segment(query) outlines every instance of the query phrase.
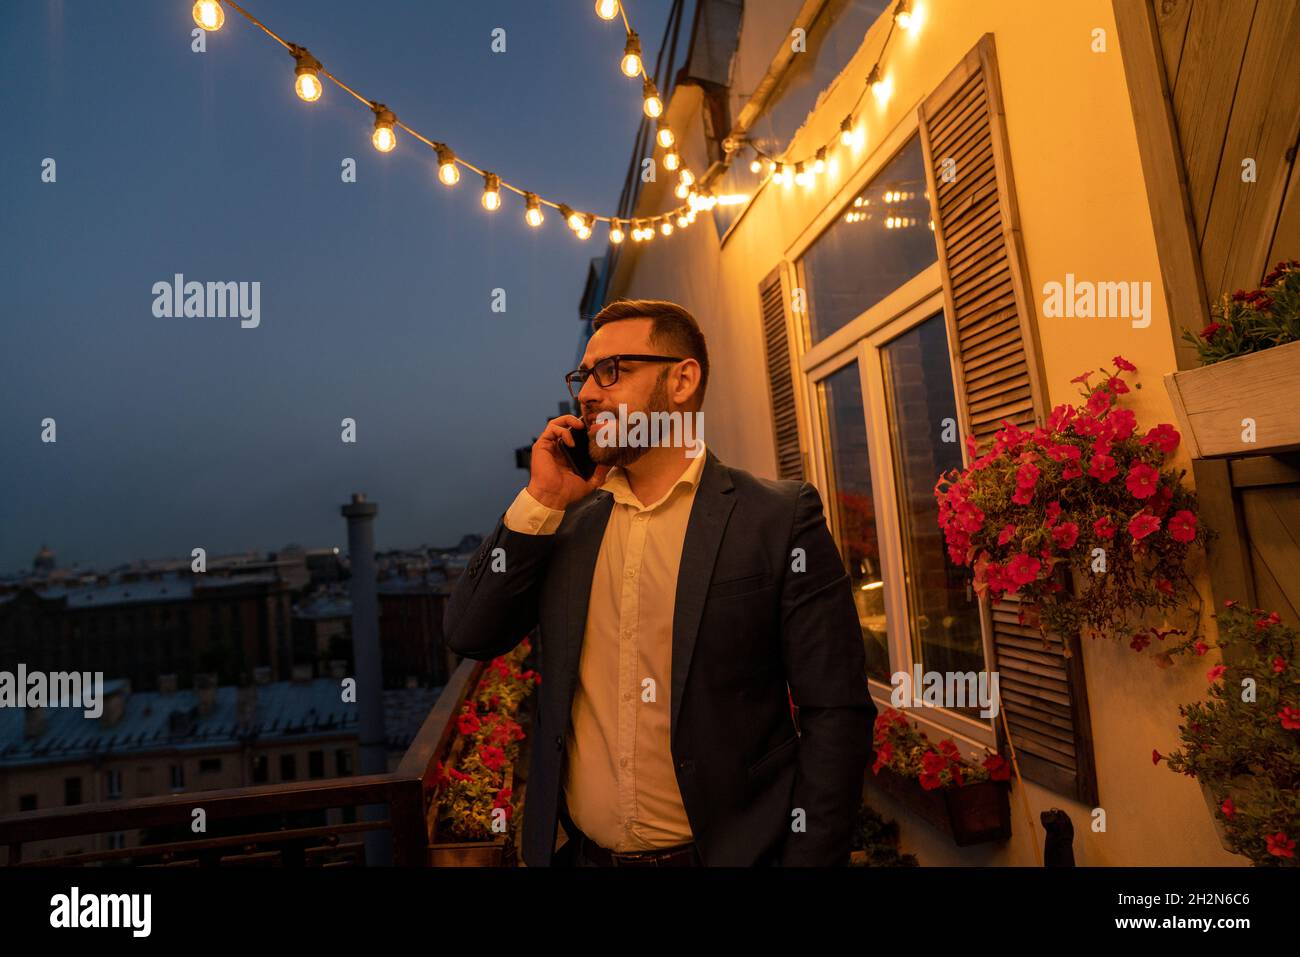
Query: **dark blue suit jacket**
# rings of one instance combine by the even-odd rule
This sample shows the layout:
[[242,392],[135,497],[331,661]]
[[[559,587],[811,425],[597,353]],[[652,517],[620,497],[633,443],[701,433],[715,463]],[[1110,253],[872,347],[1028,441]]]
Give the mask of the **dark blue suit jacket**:
[[[818,492],[809,483],[764,480],[724,465],[709,451],[689,517],[678,579],[672,635],[671,748],[683,804],[705,865],[845,865],[867,766],[872,759],[872,732],[876,709],[867,690],[864,646],[848,577],[827,526]],[[485,660],[506,653],[537,626],[542,673],[525,804],[522,854],[529,867],[551,865],[564,781],[565,746],[595,564],[613,502],[611,493],[599,489],[569,507],[554,535],[515,533],[499,521],[457,583],[445,616],[446,645],[461,656]],[[492,553],[504,548],[505,571],[493,572]],[[787,685],[798,709],[798,729],[791,717]],[[792,827],[801,808],[806,829]]]

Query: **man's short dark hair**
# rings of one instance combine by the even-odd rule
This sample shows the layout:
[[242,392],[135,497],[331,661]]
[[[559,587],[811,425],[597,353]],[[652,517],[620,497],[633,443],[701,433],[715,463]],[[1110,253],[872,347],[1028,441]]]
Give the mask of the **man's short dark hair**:
[[703,402],[709,375],[709,362],[705,338],[696,320],[686,309],[672,302],[659,300],[635,300],[621,299],[606,305],[592,321],[593,331],[610,322],[632,319],[649,319],[653,323],[650,335],[651,342],[669,354],[693,358],[699,363],[701,374],[696,396],[699,402]]

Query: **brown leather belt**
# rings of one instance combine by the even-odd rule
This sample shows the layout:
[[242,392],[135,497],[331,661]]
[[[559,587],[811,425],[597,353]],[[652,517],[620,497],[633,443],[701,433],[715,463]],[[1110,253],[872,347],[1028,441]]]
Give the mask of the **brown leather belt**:
[[667,848],[636,852],[614,852],[605,848],[578,831],[576,838],[576,851],[601,866],[699,866],[701,862],[694,842]]

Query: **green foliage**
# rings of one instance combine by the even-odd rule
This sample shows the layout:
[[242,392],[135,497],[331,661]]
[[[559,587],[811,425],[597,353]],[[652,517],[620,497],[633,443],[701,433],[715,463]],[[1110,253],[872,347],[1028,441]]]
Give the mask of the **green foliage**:
[[1203,366],[1300,340],[1300,261],[1280,262],[1265,279],[1262,288],[1251,291],[1239,290],[1231,295],[1224,294],[1212,309],[1212,320],[1198,335],[1184,329],[1183,338],[1193,344]]

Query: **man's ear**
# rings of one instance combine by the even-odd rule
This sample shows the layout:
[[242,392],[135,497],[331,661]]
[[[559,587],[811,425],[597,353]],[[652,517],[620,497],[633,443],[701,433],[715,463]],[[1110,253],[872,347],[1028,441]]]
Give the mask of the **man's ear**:
[[676,383],[673,391],[672,398],[675,404],[684,405],[697,395],[701,379],[701,368],[697,360],[693,358],[687,358],[679,367],[676,374]]

